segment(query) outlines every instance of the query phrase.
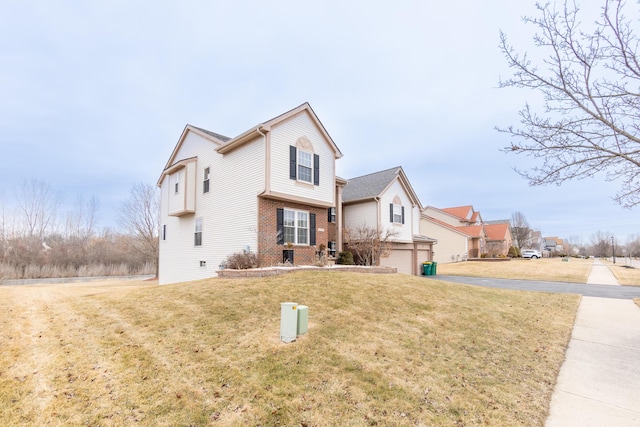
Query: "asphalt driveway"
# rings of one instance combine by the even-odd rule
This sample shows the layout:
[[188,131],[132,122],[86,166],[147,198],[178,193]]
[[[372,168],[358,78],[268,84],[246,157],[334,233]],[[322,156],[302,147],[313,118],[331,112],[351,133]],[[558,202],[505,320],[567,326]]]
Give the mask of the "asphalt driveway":
[[618,286],[591,284],[584,284],[564,282],[550,282],[507,279],[483,278],[463,276],[435,275],[437,276],[424,276],[424,277],[439,280],[471,285],[505,289],[532,291],[556,293],[563,293],[578,294],[586,296],[605,298],[626,299],[640,298],[640,287],[628,286]]

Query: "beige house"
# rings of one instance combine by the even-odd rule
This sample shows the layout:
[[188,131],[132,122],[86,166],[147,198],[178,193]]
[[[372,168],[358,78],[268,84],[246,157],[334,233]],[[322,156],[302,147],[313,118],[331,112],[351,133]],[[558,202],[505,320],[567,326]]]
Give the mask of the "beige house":
[[483,225],[481,214],[470,205],[440,209],[429,205],[423,209],[421,214],[420,233],[437,239],[438,245],[434,251],[434,260],[441,263],[457,262],[479,257],[486,252],[486,235]]

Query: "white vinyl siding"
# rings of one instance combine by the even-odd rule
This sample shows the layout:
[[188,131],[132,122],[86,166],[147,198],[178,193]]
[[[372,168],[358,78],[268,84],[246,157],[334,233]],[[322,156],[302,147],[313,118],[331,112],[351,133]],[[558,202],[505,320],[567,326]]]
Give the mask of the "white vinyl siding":
[[[382,195],[380,199],[380,208],[383,219],[381,223],[384,228],[391,228],[395,234],[392,240],[399,242],[413,242],[413,234],[418,234],[419,224],[414,223],[415,216],[413,210],[411,200],[405,191],[401,183],[396,179],[386,190]],[[389,206],[392,204],[404,207],[404,224],[395,221],[391,222]],[[394,199],[397,195],[401,203],[394,203]],[[394,206],[394,218],[397,211]]]
[[[280,193],[315,200],[328,206],[335,205],[334,199],[335,195],[335,154],[321,132],[306,112],[301,113],[273,127],[270,136],[270,153],[271,157],[270,168],[270,188],[272,192]],[[290,179],[290,146],[296,146],[296,141],[303,136],[309,140],[314,148],[311,157],[311,176],[310,183],[314,183],[313,168],[313,155],[319,155],[319,185],[309,185],[300,181],[300,177],[294,179]],[[299,166],[296,171],[299,175]],[[298,149],[297,151],[306,151]]]
[[[218,146],[210,141],[194,133],[188,133],[176,156],[176,160],[198,157],[193,163],[194,171],[193,177],[198,182],[192,181],[195,214],[189,214],[178,217],[169,215],[169,202],[174,190],[171,180],[165,178],[162,182],[161,223],[167,224],[167,240],[160,242],[159,280],[160,284],[172,283],[202,279],[215,276],[219,267],[229,255],[241,251],[248,246],[252,252],[257,250],[257,195],[264,190],[264,145],[261,137],[223,156],[215,151]],[[194,246],[195,216],[204,218],[202,241],[207,250]],[[210,168],[210,182],[209,193],[204,197],[201,186],[205,168]],[[238,171],[242,171],[242,179],[228,179],[238,176]],[[201,267],[201,260],[206,263]]]
[[[376,228],[379,224],[378,215],[378,208],[375,201],[371,201],[369,202],[361,203],[345,206],[343,208],[344,224],[345,228],[356,228],[365,225]],[[388,214],[388,204],[387,206],[387,216]]]

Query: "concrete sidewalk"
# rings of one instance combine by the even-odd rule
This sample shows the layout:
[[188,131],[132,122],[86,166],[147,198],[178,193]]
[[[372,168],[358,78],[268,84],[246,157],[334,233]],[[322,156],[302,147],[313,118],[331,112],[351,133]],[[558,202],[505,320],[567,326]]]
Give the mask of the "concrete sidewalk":
[[[577,314],[570,342],[557,381],[550,405],[550,413],[546,423],[546,427],[567,426],[640,426],[640,309],[632,300],[590,297],[583,295]],[[599,260],[595,260],[590,274],[588,283],[611,285],[615,286],[619,284],[607,266],[603,265]]]
[[595,259],[588,277],[587,284],[592,284],[609,285],[620,286],[615,276],[611,271],[608,266],[602,263],[599,259]]

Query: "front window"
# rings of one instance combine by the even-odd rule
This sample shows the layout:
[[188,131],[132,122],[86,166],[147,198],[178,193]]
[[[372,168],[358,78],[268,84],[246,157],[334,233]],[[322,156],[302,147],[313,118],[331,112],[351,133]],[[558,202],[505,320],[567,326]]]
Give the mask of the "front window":
[[329,222],[331,223],[335,223],[336,221],[336,208],[334,207],[330,208],[329,209]]
[[402,207],[403,206],[394,204],[393,207],[393,223],[401,224],[402,222]]
[[297,161],[298,167],[298,179],[307,182],[312,183],[312,154],[308,152],[302,150],[298,150],[298,157]]
[[203,222],[202,218],[196,218],[195,223],[194,244],[196,246],[202,246],[202,226]]
[[309,240],[309,216],[308,212],[288,210],[284,210],[283,226],[284,232],[284,242],[288,243],[304,245],[308,244]]

